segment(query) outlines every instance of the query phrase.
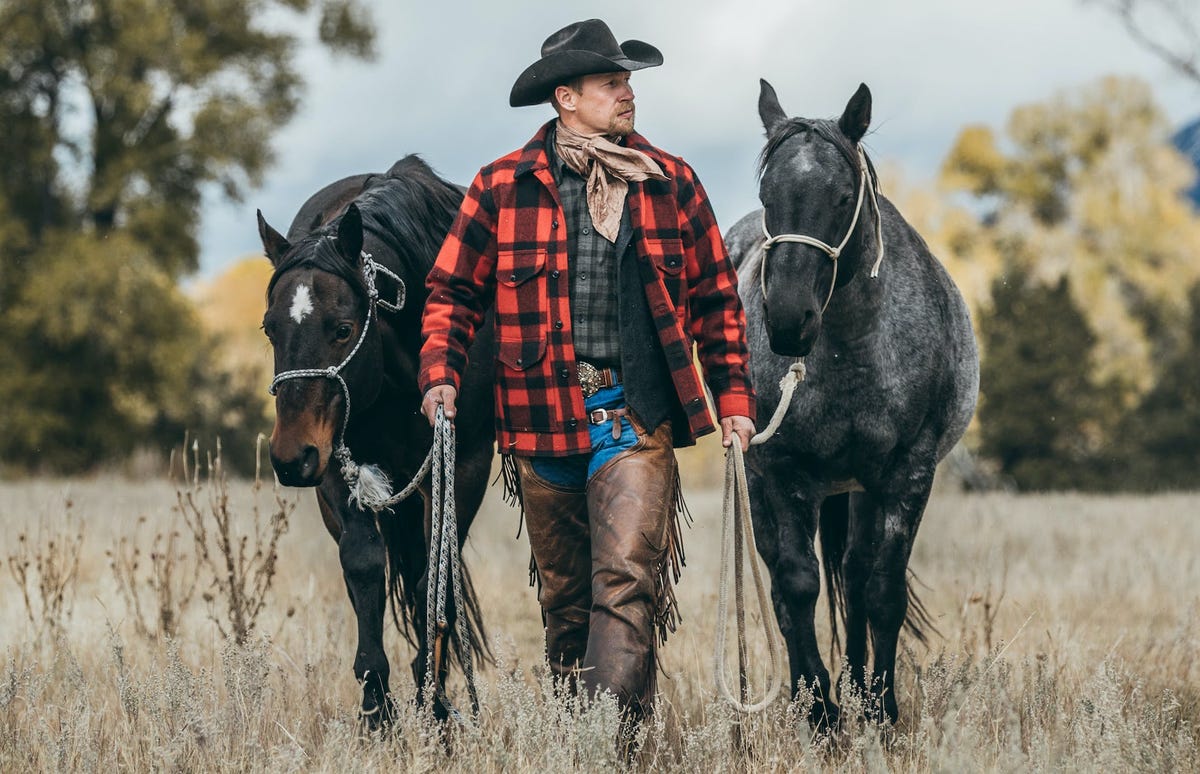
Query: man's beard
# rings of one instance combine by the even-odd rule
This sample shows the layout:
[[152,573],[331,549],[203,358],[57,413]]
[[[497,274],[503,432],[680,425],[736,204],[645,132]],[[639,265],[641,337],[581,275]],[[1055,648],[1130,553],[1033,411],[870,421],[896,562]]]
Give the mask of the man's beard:
[[625,137],[634,131],[634,120],[636,116],[636,111],[631,103],[628,107],[633,111],[630,116],[626,117],[614,116],[610,121],[607,134],[619,137]]

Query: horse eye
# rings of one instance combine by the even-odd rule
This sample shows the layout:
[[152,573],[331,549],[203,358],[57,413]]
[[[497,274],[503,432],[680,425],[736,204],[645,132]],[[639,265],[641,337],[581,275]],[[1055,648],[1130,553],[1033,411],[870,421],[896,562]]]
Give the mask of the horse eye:
[[336,339],[340,342],[347,341],[353,333],[353,329],[351,325],[347,323],[342,323],[337,326],[335,333]]

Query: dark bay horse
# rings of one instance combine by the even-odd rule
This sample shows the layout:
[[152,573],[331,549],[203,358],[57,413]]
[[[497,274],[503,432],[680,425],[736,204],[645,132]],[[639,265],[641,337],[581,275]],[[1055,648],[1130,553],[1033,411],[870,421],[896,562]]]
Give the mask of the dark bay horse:
[[[389,667],[382,640],[388,598],[396,625],[418,651],[411,667],[420,697],[426,674],[425,609],[429,485],[426,477],[420,493],[376,514],[350,495],[345,465],[335,451],[347,450],[358,470],[375,465],[399,490],[414,477],[433,441],[430,425],[421,414],[417,378],[426,277],[462,199],[462,190],[439,178],[420,158],[408,155],[382,175],[358,175],[335,182],[312,196],[301,208],[285,239],[258,216],[264,250],[275,268],[269,287],[263,329],[273,345],[277,418],[270,442],[270,459],[281,484],[316,488],[318,505],[328,531],[337,542],[345,582],[358,621],[354,675],[363,685],[362,714],[372,727],[390,718]],[[456,489],[460,546],[483,498],[494,453],[491,326],[484,326],[475,344],[458,403]],[[465,590],[476,655],[482,656],[482,623],[468,579]],[[434,713],[444,717],[447,709],[437,704]]]
[[[817,697],[809,718],[816,727],[835,726],[839,717],[815,635],[814,615],[822,578],[813,542],[819,531],[836,652],[839,619],[845,630],[845,654],[852,684],[876,697],[887,721],[897,719],[894,674],[899,633],[905,623],[918,638],[931,623],[908,585],[907,565],[938,463],[962,436],[973,414],[978,391],[978,356],[968,311],[954,283],[920,237],[878,189],[875,172],[860,143],[870,123],[871,94],[862,84],[837,120],[787,118],[772,87],[763,80],[758,107],[768,140],[760,158],[760,199],[763,206],[732,226],[725,239],[738,269],[762,426],[782,401],[781,378],[797,356],[804,357],[808,378],[798,384],[779,431],[745,456],[758,550],[771,571],[773,603],[788,648],[793,692],[808,686]],[[868,680],[868,644],[873,657]]]

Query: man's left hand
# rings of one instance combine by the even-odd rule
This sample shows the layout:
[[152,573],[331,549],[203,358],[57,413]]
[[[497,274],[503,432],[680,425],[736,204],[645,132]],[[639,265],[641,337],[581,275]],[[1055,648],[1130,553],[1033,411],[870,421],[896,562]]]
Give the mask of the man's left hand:
[[748,451],[750,440],[755,433],[755,425],[748,417],[735,415],[722,418],[721,425],[723,436],[722,444],[725,448],[731,446],[733,433],[740,439],[742,451]]

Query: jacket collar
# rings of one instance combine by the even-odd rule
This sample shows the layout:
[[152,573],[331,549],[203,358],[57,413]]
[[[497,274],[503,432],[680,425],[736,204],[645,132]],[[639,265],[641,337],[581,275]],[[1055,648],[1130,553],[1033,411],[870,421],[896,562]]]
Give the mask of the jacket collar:
[[[546,149],[546,139],[557,119],[552,119],[542,126],[520,151],[514,173],[515,178],[542,169],[549,170],[549,159]],[[634,132],[625,137],[625,146],[644,152],[666,171],[665,159],[661,151],[653,146],[640,134]]]

